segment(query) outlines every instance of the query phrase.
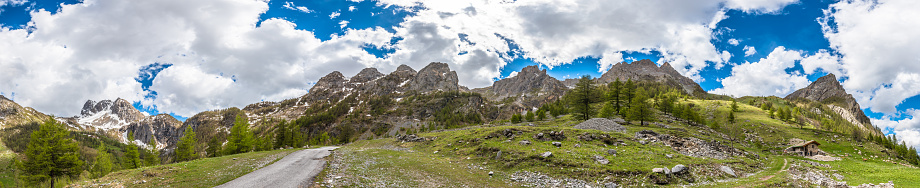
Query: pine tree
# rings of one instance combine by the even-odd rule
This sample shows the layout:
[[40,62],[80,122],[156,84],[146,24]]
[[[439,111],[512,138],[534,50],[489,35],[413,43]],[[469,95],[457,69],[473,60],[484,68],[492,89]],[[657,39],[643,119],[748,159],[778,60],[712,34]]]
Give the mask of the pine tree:
[[221,156],[220,153],[221,149],[222,151],[221,144],[219,141],[217,136],[213,136],[208,142],[206,151],[205,151],[208,157],[217,157]]
[[630,103],[629,113],[627,115],[627,119],[634,121],[640,121],[640,125],[645,125],[645,121],[653,121],[653,112],[649,105],[647,101],[648,99],[646,92],[644,88],[638,88],[635,93],[633,99]]
[[545,119],[546,114],[546,110],[542,108],[541,108],[539,109],[538,109],[535,115],[536,115],[536,119],[539,121],[541,121]]
[[533,122],[534,120],[534,114],[530,111],[528,110],[525,116],[525,120],[529,122]]
[[771,119],[775,119],[776,115],[775,117],[775,110],[772,108],[770,108],[769,111],[769,116]]
[[731,111],[733,112],[737,112],[739,111],[739,107],[736,100],[734,99],[732,99],[731,107]]
[[636,90],[636,86],[635,85],[631,79],[628,79],[620,90],[621,92],[622,100],[626,103],[623,105],[625,109],[620,109],[621,115],[625,115],[627,112],[632,106],[631,102],[632,102],[635,95]]
[[113,171],[112,155],[107,152],[104,144],[100,143],[97,149],[96,147],[97,153],[94,163],[91,168],[91,174],[93,178],[97,178],[102,177]]
[[598,117],[603,118],[611,118],[616,112],[615,105],[612,103],[614,102],[606,102],[598,114]]
[[175,154],[176,152],[176,162],[189,161],[195,159],[197,156],[195,149],[197,141],[196,135],[191,126],[188,126],[185,131],[183,137],[181,137],[176,149]]
[[248,152],[253,150],[253,138],[252,134],[249,129],[249,124],[247,120],[241,116],[237,115],[229,137],[225,148],[224,149],[224,154],[229,155]]
[[275,126],[275,133],[274,148],[281,148],[285,147],[288,142],[289,136],[288,132],[289,132],[286,121],[282,120],[279,124]]
[[515,124],[517,123],[521,123],[522,119],[520,114],[516,113],[514,114],[513,114],[510,121]]
[[613,106],[614,110],[616,114],[621,114],[621,108],[623,105],[622,96],[621,92],[623,85],[623,84],[618,77],[617,79],[608,86],[609,87],[608,98]]
[[730,111],[728,116],[727,118],[728,122],[733,123],[735,123],[735,118],[734,111]]
[[51,118],[39,126],[39,130],[32,132],[30,139],[25,152],[26,161],[20,165],[24,173],[22,179],[26,180],[29,184],[34,184],[50,180],[53,188],[55,178],[65,177],[76,178],[83,171],[82,168],[84,162],[79,159],[78,146],[76,142],[69,136],[70,132],[65,129],[64,125]]
[[160,151],[157,149],[155,140],[152,136],[149,142],[148,141],[148,145],[149,151],[148,149],[147,154],[144,159],[146,164],[150,166],[157,165],[161,164],[160,163],[160,159],[159,157]]
[[587,75],[581,77],[576,85],[575,89],[569,92],[573,92],[571,103],[576,118],[585,121],[594,116],[594,110],[591,106],[594,97],[593,93],[594,88],[591,77]]
[[140,167],[144,164],[143,163],[140,159],[139,154],[138,147],[135,145],[134,140],[133,132],[128,131],[128,143],[125,150],[125,156],[126,160],[124,164],[126,169],[132,169]]

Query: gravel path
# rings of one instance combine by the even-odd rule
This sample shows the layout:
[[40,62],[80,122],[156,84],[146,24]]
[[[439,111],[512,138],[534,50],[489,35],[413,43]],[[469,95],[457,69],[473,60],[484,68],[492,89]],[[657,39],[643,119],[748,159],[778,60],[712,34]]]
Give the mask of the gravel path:
[[308,149],[295,152],[270,165],[216,187],[226,188],[249,187],[271,187],[276,188],[299,187],[309,187],[313,179],[323,168],[326,161],[322,159],[331,154],[331,151],[339,147],[322,147],[324,148]]

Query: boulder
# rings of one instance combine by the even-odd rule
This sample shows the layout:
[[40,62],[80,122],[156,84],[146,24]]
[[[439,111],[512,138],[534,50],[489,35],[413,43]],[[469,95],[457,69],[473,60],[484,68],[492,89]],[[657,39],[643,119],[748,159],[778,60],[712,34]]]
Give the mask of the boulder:
[[617,153],[618,152],[614,149],[608,149],[607,152],[608,155],[614,155],[614,157]]
[[655,173],[665,173],[665,170],[667,170],[667,168],[656,168],[652,169],[652,172]]
[[497,160],[501,159],[502,151],[498,151],[496,154],[495,160],[496,159]]
[[541,157],[546,158],[550,157],[551,155],[552,157],[552,152],[544,152],[541,156]]
[[617,188],[618,186],[618,184],[614,183],[606,183],[605,186],[605,188]]
[[731,168],[727,166],[721,166],[720,169],[721,171],[725,172],[725,173],[735,177],[737,177],[737,176],[732,168]]
[[530,145],[531,143],[531,142],[527,140],[523,140],[518,143],[521,145]]
[[681,164],[677,164],[679,165],[675,165],[671,170],[672,173],[677,174],[685,172],[685,171],[689,169],[685,166]]
[[557,147],[561,147],[562,143],[560,142],[552,142],[552,146],[553,145]]
[[601,164],[605,165],[609,163],[609,160],[608,160],[602,156],[598,155],[595,155],[594,158],[595,161]]

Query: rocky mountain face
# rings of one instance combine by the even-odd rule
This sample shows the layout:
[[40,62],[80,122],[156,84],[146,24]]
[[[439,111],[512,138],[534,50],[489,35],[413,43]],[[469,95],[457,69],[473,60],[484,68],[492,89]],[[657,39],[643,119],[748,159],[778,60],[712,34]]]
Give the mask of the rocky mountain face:
[[507,78],[494,82],[493,85],[485,88],[477,88],[472,91],[481,93],[487,98],[493,101],[502,101],[509,97],[516,98],[514,104],[526,108],[540,107],[542,104],[555,101],[563,95],[567,88],[562,82],[546,74],[546,70],[541,70],[536,66],[529,66],[524,68],[514,77]]
[[597,83],[606,84],[619,79],[624,82],[628,80],[639,81],[645,81],[656,82],[680,88],[686,92],[692,94],[702,94],[707,93],[697,83],[679,73],[667,62],[658,67],[654,62],[646,59],[630,63],[622,62],[612,66],[609,70],[596,80]]
[[167,114],[160,114],[158,115],[146,117],[136,122],[131,123],[128,125],[119,129],[119,131],[125,134],[132,132],[135,138],[135,143],[142,146],[147,145],[153,139],[156,149],[163,149],[168,145],[177,143],[180,135],[179,133],[179,129],[182,124],[182,122]]
[[419,71],[409,84],[409,90],[416,91],[423,93],[434,91],[457,91],[461,89],[458,83],[459,80],[455,71],[451,71],[446,63],[434,62]]
[[0,95],[0,129],[6,128],[8,127],[31,122],[42,122],[47,120],[48,116],[29,107],[23,107],[11,100],[10,100],[4,96]]
[[96,128],[106,130],[115,129],[119,129],[131,123],[139,121],[145,117],[145,115],[134,107],[126,100],[118,98],[114,101],[108,100],[97,101],[88,100],[84,105],[80,116],[75,117],[80,126]]
[[851,123],[860,126],[862,129],[874,132],[880,134],[871,124],[870,120],[864,113],[861,108],[852,95],[848,94],[839,82],[834,74],[828,74],[828,75],[821,77],[806,87],[798,90],[786,96],[785,99],[789,100],[804,99],[825,103],[830,109],[839,114],[845,119]]

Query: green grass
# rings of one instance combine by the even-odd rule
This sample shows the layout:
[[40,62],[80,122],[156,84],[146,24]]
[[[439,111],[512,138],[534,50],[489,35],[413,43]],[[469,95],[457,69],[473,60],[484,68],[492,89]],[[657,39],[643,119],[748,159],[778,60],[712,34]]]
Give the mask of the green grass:
[[98,179],[88,180],[70,185],[74,187],[93,187],[101,185],[106,187],[213,187],[225,183],[270,164],[299,149],[287,149],[285,150],[279,150],[247,153],[211,158],[199,159],[193,161],[119,171],[111,173]]
[[15,183],[15,177],[10,162],[16,155],[0,141],[0,187],[14,187]]
[[[418,136],[438,139],[430,142],[412,143],[400,143],[390,139],[364,141],[343,147],[356,156],[363,156],[358,162],[368,159],[400,159],[383,166],[376,167],[409,170],[425,174],[440,172],[444,161],[465,164],[477,164],[501,174],[508,174],[519,171],[531,171],[540,172],[556,178],[575,178],[593,182],[613,182],[627,186],[651,186],[652,168],[671,167],[679,163],[689,166],[694,174],[692,178],[673,181],[668,186],[678,186],[693,185],[701,187],[762,187],[793,186],[797,185],[784,169],[794,160],[810,160],[782,154],[791,139],[815,140],[821,143],[820,148],[833,156],[842,157],[843,161],[817,162],[833,166],[826,171],[842,174],[850,185],[869,183],[875,184],[892,181],[899,187],[908,187],[920,184],[916,174],[920,174],[919,169],[891,163],[883,148],[873,143],[855,141],[847,134],[819,130],[808,124],[801,127],[793,123],[770,118],[766,111],[739,101],[740,112],[735,112],[737,122],[729,123],[726,119],[730,109],[731,101],[707,100],[681,100],[680,103],[694,103],[709,125],[718,124],[713,134],[709,126],[692,126],[677,122],[657,121],[670,127],[665,129],[651,124],[642,126],[636,124],[627,125],[626,133],[617,133],[575,129],[571,127],[581,122],[570,115],[541,121],[510,125],[486,125],[482,127],[422,133]],[[657,143],[642,145],[633,137],[634,133],[642,130],[651,130],[658,133],[682,137],[695,137],[709,141],[718,141],[760,156],[761,157],[739,156],[724,160],[697,158],[681,155],[669,147]],[[539,141],[532,138],[533,134],[564,130],[566,137],[561,148],[550,145],[552,141]],[[627,144],[614,146],[599,140],[587,141],[580,140],[576,137],[583,134],[606,135],[615,142]],[[738,178],[727,177],[716,170],[721,165],[729,165],[738,172],[751,175]],[[612,163],[601,165],[593,161],[594,154],[606,157]],[[414,179],[406,175],[389,174],[377,178]],[[508,138],[500,134],[506,129],[514,131],[516,137]],[[618,150],[618,156],[605,155],[608,148]],[[554,156],[544,159],[538,155],[548,151]],[[524,146],[517,143],[522,140],[529,140],[533,144]],[[410,149],[417,152],[396,151],[391,148]],[[502,157],[495,158],[497,151],[502,151]],[[728,140],[723,134],[737,138]],[[517,126],[531,123],[536,126]],[[487,139],[490,134],[496,137]],[[863,163],[862,158],[869,159]],[[431,166],[439,168],[425,168]]]

